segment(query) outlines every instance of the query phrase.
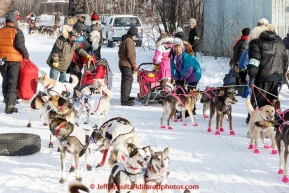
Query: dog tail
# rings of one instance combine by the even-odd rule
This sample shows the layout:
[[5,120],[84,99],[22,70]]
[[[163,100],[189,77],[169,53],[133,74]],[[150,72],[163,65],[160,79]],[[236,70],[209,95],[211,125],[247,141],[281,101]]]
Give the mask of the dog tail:
[[109,158],[109,162],[108,162],[111,167],[116,163],[117,163],[117,156],[119,152],[119,150],[118,149],[114,149],[111,154]]
[[255,125],[258,127],[266,128],[271,127],[279,126],[280,124],[273,120],[263,120],[265,121],[261,121],[255,122]]
[[103,90],[106,94],[106,96],[104,97],[108,102],[112,97],[112,92],[108,89],[105,87],[102,88]]
[[73,81],[69,84],[71,84],[74,89],[77,85],[79,81],[77,77],[78,76],[72,75],[70,76],[72,80]]
[[79,190],[81,190],[85,192],[89,192],[89,189],[81,183],[77,181],[74,181],[70,183],[69,186],[69,192],[72,193],[79,193]]
[[251,103],[250,99],[250,95],[248,95],[246,101],[246,106],[249,114],[252,116],[252,114],[254,111],[254,109]]
[[140,147],[140,143],[138,139],[138,136],[140,135],[135,135],[131,137],[132,138],[128,140],[128,143],[132,143],[133,144],[137,147]]

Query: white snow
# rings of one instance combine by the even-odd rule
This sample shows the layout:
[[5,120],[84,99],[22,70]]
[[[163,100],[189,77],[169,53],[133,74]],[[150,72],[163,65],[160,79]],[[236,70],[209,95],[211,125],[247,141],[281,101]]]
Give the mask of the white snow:
[[[247,114],[245,99],[237,96],[238,102],[233,107],[233,128],[236,133],[235,137],[228,134],[228,122],[224,123],[225,132],[222,132],[220,136],[215,136],[213,132],[208,134],[207,129],[208,120],[202,117],[202,104],[197,101],[197,115],[193,118],[200,125],[194,128],[187,117],[188,126],[184,127],[180,122],[176,123],[171,122],[174,130],[160,129],[160,119],[162,112],[160,104],[153,102],[146,106],[137,101],[134,107],[124,107],[120,105],[120,85],[121,77],[118,65],[118,47],[108,49],[104,44],[101,51],[103,58],[106,58],[114,74],[113,81],[113,97],[109,114],[109,118],[120,116],[129,120],[134,126],[143,146],[150,145],[154,151],[158,151],[168,147],[170,155],[170,166],[169,185],[199,185],[199,192],[215,193],[228,192],[252,192],[256,193],[271,192],[288,192],[288,185],[281,182],[282,176],[277,174],[279,161],[278,155],[272,155],[270,150],[261,147],[259,155],[254,154],[252,150],[248,150],[249,140],[246,136],[247,128],[245,121]],[[16,192],[39,193],[50,192],[57,193],[68,192],[67,184],[75,179],[75,173],[67,173],[70,166],[70,155],[67,156],[66,167],[67,182],[63,184],[59,183],[61,171],[59,154],[56,146],[57,142],[54,138],[55,148],[48,148],[50,130],[46,126],[42,126],[39,116],[41,112],[37,111],[34,115],[31,128],[27,128],[29,112],[29,106],[16,105],[20,113],[9,115],[4,114],[5,105],[2,103],[3,97],[1,92],[0,101],[0,133],[16,132],[33,133],[41,136],[41,152],[29,156],[15,157],[8,157],[0,156],[0,193]],[[200,84],[200,90],[204,90],[206,86],[221,86],[223,78],[229,69],[227,60],[220,58],[216,60],[212,57],[203,56],[201,65],[204,71]],[[49,69],[46,60],[51,50],[55,40],[35,35],[28,35],[25,30],[26,44],[32,61],[41,69],[48,73]],[[80,160],[80,173],[83,180],[83,184],[89,187],[93,183],[95,187],[107,183],[111,171],[107,164],[101,168],[94,168],[101,160],[102,156],[100,152],[92,151],[91,162],[94,171],[86,171],[84,156]],[[151,62],[154,52],[137,48],[137,64]],[[282,110],[288,109],[288,89],[285,84],[280,95]],[[139,89],[135,74],[132,90],[132,96],[137,96]],[[91,189],[91,192],[108,192],[105,189],[101,190]],[[183,192],[183,189],[174,189],[169,192]],[[94,115],[90,119],[96,123],[98,118]],[[212,128],[214,132],[215,119],[214,118]],[[86,117],[81,117],[83,123]],[[271,144],[270,140],[266,140]]]

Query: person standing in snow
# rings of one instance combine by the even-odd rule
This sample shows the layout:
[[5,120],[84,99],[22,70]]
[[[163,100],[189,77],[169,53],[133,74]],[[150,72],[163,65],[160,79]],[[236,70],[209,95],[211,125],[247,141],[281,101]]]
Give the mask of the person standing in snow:
[[[275,32],[275,27],[271,24],[269,24],[268,19],[263,18],[257,22],[257,26],[252,30],[250,34],[249,51],[248,53],[249,57],[249,63],[247,67],[248,71],[249,79],[249,85],[251,88],[254,83],[256,87],[258,87],[276,96],[278,95],[278,87],[279,83],[282,79],[287,71],[288,65],[288,58],[283,41]],[[251,101],[254,108],[259,107],[259,108],[269,103],[266,98],[272,101],[275,97],[267,93],[263,92],[262,94],[259,92],[255,92],[256,96],[256,101],[252,96]],[[249,121],[249,116],[245,122]]]
[[198,60],[200,62],[201,53],[203,50],[203,35],[202,31],[197,25],[197,23],[195,19],[193,18],[191,18],[189,22],[190,29],[188,41],[191,45],[193,49],[194,53],[194,55]]
[[166,84],[171,78],[170,61],[168,56],[173,45],[172,45],[174,38],[170,36],[171,35],[164,33],[166,34],[161,34],[156,43],[156,48],[155,54],[153,59],[153,63],[158,66],[158,71],[157,77],[161,84]]
[[[244,28],[242,31],[242,35],[241,37],[236,43],[233,48],[233,66],[234,72],[233,76],[235,76],[236,84],[236,85],[240,85],[239,82],[238,67],[239,61],[241,57],[244,52],[248,47],[249,42],[248,42],[250,31],[250,29],[248,28]],[[240,96],[242,91],[242,87],[241,86],[237,86],[236,90],[238,91],[237,95]]]
[[23,58],[28,58],[29,56],[28,52],[25,46],[25,38],[23,33],[18,27],[16,16],[16,12],[8,12],[6,19],[6,26],[0,29],[0,58],[7,57],[6,61],[4,65],[0,65],[1,74],[3,78],[2,87],[2,91],[4,99],[5,105],[5,113],[8,114],[17,113],[19,109],[15,108],[15,104],[17,97],[18,77],[20,69],[20,64]]
[[[94,53],[97,60],[101,59],[101,46],[103,43],[102,33],[101,20],[100,22],[99,17],[97,13],[93,13],[91,17],[92,24],[91,27],[91,31],[93,34],[93,31],[98,31],[100,33],[99,38],[99,40],[95,41],[94,42],[99,42],[98,45],[94,46],[92,45],[92,47],[92,48],[97,47],[97,49],[93,49],[93,53]],[[93,37],[96,38],[96,36]],[[92,41],[92,44],[94,43]]]
[[[196,87],[198,83],[201,78],[201,69],[199,61],[193,55],[193,51],[191,46],[189,43],[185,42],[178,38],[174,38],[173,44],[173,48],[169,54],[171,71],[172,77],[175,81],[175,84],[180,86],[184,86],[188,85],[188,92],[192,89],[196,88]],[[195,115],[196,114],[195,109],[196,111],[196,107],[194,106],[193,114]]]
[[70,26],[66,25],[64,25],[62,31],[62,35],[58,37],[47,60],[47,63],[50,67],[50,73],[49,77],[52,79],[57,80],[57,79],[60,73],[59,82],[66,82],[66,72],[72,60],[73,55],[75,51],[81,56],[85,56],[88,60],[92,61],[92,57],[85,51],[82,49],[76,41],[79,36],[79,34],[76,30],[72,30]]
[[122,41],[119,47],[118,55],[119,57],[119,68],[121,72],[121,105],[126,106],[133,106],[135,105],[134,101],[134,97],[130,97],[131,90],[133,81],[133,73],[137,72],[136,57],[135,44],[133,40],[135,39],[138,33],[138,29],[134,26],[132,26],[125,35],[122,36]]

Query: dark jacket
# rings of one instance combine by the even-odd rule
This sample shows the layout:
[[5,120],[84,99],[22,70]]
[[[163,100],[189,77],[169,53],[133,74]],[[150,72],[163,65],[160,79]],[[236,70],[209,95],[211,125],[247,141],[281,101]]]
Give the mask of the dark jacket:
[[182,40],[183,41],[187,41],[187,39],[184,32],[177,32],[179,33],[175,34],[175,38],[176,37]]
[[84,56],[88,55],[87,52],[83,50],[77,42],[70,42],[68,37],[69,37],[67,29],[69,29],[69,25],[68,27],[64,26],[62,31],[62,35],[57,38],[55,43],[49,56],[47,60],[47,64],[51,67],[54,68],[52,64],[54,62],[58,62],[59,64],[57,68],[56,68],[58,71],[65,72],[68,68],[72,60],[74,52],[77,52],[80,56]]
[[234,63],[237,63],[235,64],[239,63],[239,61],[241,57],[244,52],[249,46],[249,41],[242,40],[236,45],[236,49],[235,47],[233,54],[233,59]]
[[133,68],[132,67],[135,63],[136,65],[136,56],[135,45],[133,40],[131,36],[127,34],[126,34],[122,36],[122,41],[119,47],[118,55],[119,57],[119,65],[121,66],[125,66]]
[[195,52],[202,52],[203,50],[203,35],[202,30],[198,27],[196,26],[190,30],[189,35],[188,42],[192,45],[194,53]]
[[283,39],[283,43],[284,43],[286,49],[289,49],[289,35],[287,32],[287,36]]
[[7,57],[6,61],[21,62],[23,57],[27,58],[26,57],[28,56],[28,52],[25,46],[25,40],[23,32],[17,27],[17,24],[16,15],[14,12],[10,12],[7,16],[6,20],[12,21],[6,23],[6,26],[0,29],[0,58]]
[[253,29],[250,35],[251,40],[249,44],[249,55],[248,74],[250,77],[250,79],[255,78],[255,82],[279,81],[285,74],[287,70],[288,66],[288,57],[286,53],[284,45],[281,38],[276,34],[275,29],[273,25],[270,24],[266,26],[258,26]]

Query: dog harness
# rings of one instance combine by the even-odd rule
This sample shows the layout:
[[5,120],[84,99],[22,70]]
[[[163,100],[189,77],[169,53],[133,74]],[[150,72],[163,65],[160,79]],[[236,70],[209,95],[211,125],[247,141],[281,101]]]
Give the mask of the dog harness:
[[145,182],[149,182],[152,181],[156,183],[156,184],[160,184],[164,175],[168,175],[170,173],[168,169],[165,169],[162,174],[157,174],[157,172],[154,167],[153,165],[152,167],[152,171],[150,171],[148,170],[145,175]]
[[80,98],[80,99],[79,103],[85,107],[87,109],[93,109],[94,112],[96,112],[99,106],[100,101],[103,96],[104,95],[94,94],[90,95],[82,94]]
[[[57,84],[50,88],[49,87],[51,83],[51,82],[46,86],[45,87],[46,91],[47,89],[47,94],[51,96],[55,96],[49,93],[52,92],[53,92],[57,94],[63,96],[61,97],[69,98],[70,94],[69,90],[68,90],[66,85],[64,83],[65,90],[62,89],[64,88],[59,88],[59,85],[57,88]],[[60,93],[56,91],[57,89],[62,90],[62,93]]]
[[47,102],[49,98],[49,96],[45,93],[41,91],[39,91],[39,92],[34,98],[31,103],[31,107],[32,109],[36,109],[36,105],[35,102],[38,96],[39,97],[41,98],[43,102]]
[[118,137],[122,135],[125,135],[130,133],[135,130],[134,129],[132,125],[126,125],[121,122],[119,122],[115,120],[110,124],[108,125],[104,128],[104,132],[107,136],[106,132],[107,133],[112,136],[110,137],[112,142],[114,142],[117,138]]
[[[123,172],[128,176],[131,183],[132,183],[131,188],[132,189],[134,188],[135,182],[139,174],[140,176],[140,178],[144,178],[143,173],[141,172],[135,173],[131,173],[127,171],[126,170],[124,164],[124,163],[120,162],[122,163],[115,163],[112,168],[112,171],[110,175],[112,175],[114,182],[116,185],[119,192],[120,190],[120,188],[118,182],[117,184],[116,176],[118,173],[122,171]],[[139,170],[139,171],[142,169],[138,168],[134,168],[131,166],[129,167],[135,171]]]

